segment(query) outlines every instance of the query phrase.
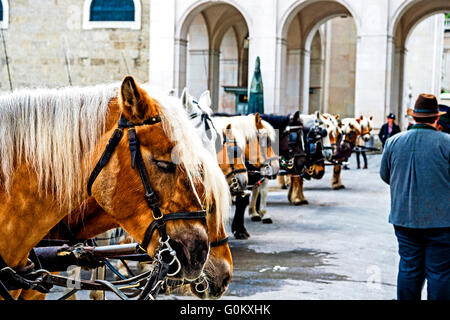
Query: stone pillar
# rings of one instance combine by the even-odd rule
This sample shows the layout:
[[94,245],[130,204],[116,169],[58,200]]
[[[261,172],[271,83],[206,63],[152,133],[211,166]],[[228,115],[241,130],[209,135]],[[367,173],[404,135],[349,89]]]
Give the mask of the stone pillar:
[[297,107],[299,99],[297,98],[294,102],[291,98],[291,92],[295,92],[294,96],[298,98],[298,86],[291,88],[287,86],[291,83],[290,78],[294,77],[296,84],[299,80],[299,72],[289,70],[289,66],[293,65],[295,66],[300,64],[295,62],[299,59],[295,59],[294,64],[290,63],[292,58],[296,58],[298,54],[293,55],[291,50],[288,52],[286,39],[277,39],[276,46],[276,51],[277,55],[276,62],[276,78],[275,89],[274,108],[274,112],[283,113],[285,108],[289,109],[293,106]]
[[310,50],[301,49],[301,64],[300,68],[301,72],[300,88],[300,109],[303,114],[310,114],[309,105],[309,100],[310,78]]
[[277,70],[277,39],[276,35],[277,15],[273,13],[277,11],[277,1],[272,1],[263,5],[255,1],[256,4],[252,13],[253,20],[253,24],[250,28],[249,51],[249,69],[248,73],[249,79],[248,83],[250,84],[252,79],[255,65],[256,57],[260,56],[261,67],[261,71],[264,89],[264,107],[265,113],[271,113],[276,112],[275,107],[275,97],[279,96],[274,92],[278,89],[276,84],[277,74],[281,70]]
[[150,18],[149,55],[149,80],[150,84],[163,90],[169,90],[174,88],[175,81],[174,77],[178,72],[179,61],[174,64],[174,61],[178,61],[180,56],[185,56],[185,49],[183,50],[183,41],[175,42],[177,45],[177,50],[175,50],[174,39],[175,39],[175,1],[168,1],[150,0]]
[[220,51],[214,50],[209,50],[208,56],[209,60],[208,75],[208,88],[211,93],[212,107],[216,109],[219,107],[219,96],[220,90],[219,86],[220,82]]
[[173,84],[173,88],[177,96],[180,96],[183,89],[187,83],[187,44],[188,46],[187,40],[181,39],[175,39],[174,45],[175,49],[174,54],[176,61],[174,61],[174,66],[173,77],[174,75]]
[[387,78],[389,75],[387,49],[388,38],[387,29],[388,17],[386,13],[388,10],[388,0],[366,0],[359,10],[360,15],[359,20],[361,24],[358,31],[357,48],[356,77],[355,100],[355,115],[374,115],[374,127],[379,128],[384,122],[387,109]]

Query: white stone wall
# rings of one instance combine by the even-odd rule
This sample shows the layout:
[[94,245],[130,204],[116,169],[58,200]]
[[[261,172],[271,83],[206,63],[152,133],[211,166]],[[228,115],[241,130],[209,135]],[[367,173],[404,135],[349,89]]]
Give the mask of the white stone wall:
[[[434,13],[450,12],[450,0],[248,0],[244,1],[230,0],[211,1],[205,0],[142,0],[141,28],[137,30],[129,29],[105,29],[83,30],[82,25],[84,0],[15,0],[10,2],[9,26],[3,30],[10,63],[13,87],[58,86],[68,85],[68,76],[64,58],[65,51],[69,57],[71,78],[74,85],[84,85],[119,80],[129,72],[140,81],[147,81],[166,90],[175,89],[179,91],[189,83],[197,95],[206,89],[212,90],[214,103],[229,106],[232,102],[226,99],[221,87],[232,83],[243,84],[242,75],[251,81],[256,56],[260,56],[266,112],[288,113],[299,108],[308,113],[319,103],[328,107],[329,111],[373,115],[377,127],[383,123],[388,112],[403,113],[408,79],[414,79],[420,63],[429,59],[418,57],[423,53],[417,38],[418,51],[406,47],[405,39],[418,21]],[[336,45],[322,48],[323,66],[314,54],[313,38],[320,26],[328,20],[343,16],[354,24],[352,37],[356,37],[354,67],[346,66],[347,75],[339,76],[343,69],[335,68],[329,61],[340,62],[341,67],[354,58],[342,49],[343,39],[332,37]],[[444,57],[441,67],[434,63],[432,86],[433,93],[449,83],[447,49],[439,49],[439,44],[431,54],[436,58],[439,52]],[[189,30],[200,13],[209,32],[208,45],[197,48],[188,39]],[[234,27],[238,54],[230,58],[227,46],[220,46],[229,27]],[[4,55],[0,69],[0,90],[10,90]],[[292,42],[288,30],[293,23],[297,24],[296,42]],[[310,95],[310,87],[318,87],[319,83],[324,88],[319,96]],[[330,77],[316,77],[320,69],[330,72]],[[333,77],[338,80],[340,88],[333,89]],[[247,34],[248,51],[244,51],[242,47]],[[203,73],[191,73],[196,68],[203,68]],[[436,39],[437,31],[427,39]],[[446,39],[441,46],[445,48]]]
[[[141,30],[121,29],[105,29],[83,30],[83,0],[76,0],[54,1],[15,0],[9,2],[9,27],[3,30],[11,73],[13,89],[25,87],[57,87],[69,85],[68,71],[65,61],[66,54],[70,63],[70,75],[73,85],[87,85],[120,80],[129,73],[135,76],[138,81],[144,82],[148,81],[149,47],[149,4],[147,0],[142,2]],[[0,91],[9,90],[9,83],[5,59],[2,48],[0,72]]]

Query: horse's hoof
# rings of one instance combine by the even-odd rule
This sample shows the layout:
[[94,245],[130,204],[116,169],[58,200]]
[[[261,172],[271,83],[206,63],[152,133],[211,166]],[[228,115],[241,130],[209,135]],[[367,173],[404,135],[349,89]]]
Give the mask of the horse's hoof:
[[246,239],[250,238],[250,235],[247,230],[244,230],[244,233],[246,237]]
[[345,189],[345,186],[343,185],[339,185],[334,187],[333,186],[333,190],[338,190]]
[[285,190],[289,188],[288,187],[287,185],[281,185],[281,189]]
[[271,218],[264,218],[266,219],[262,219],[262,223],[265,224],[272,224],[273,222]]
[[256,215],[255,216],[251,216],[251,221],[256,222],[260,222],[261,221],[261,217]]
[[293,202],[290,203],[296,206],[305,205],[309,204],[310,203],[306,200],[296,200]]
[[243,232],[233,232],[234,236],[237,240],[244,240],[248,239],[248,236]]

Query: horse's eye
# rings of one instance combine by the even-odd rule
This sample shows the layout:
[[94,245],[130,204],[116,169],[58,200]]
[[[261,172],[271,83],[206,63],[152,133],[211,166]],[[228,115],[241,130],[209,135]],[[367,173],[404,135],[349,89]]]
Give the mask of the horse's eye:
[[174,172],[176,167],[174,163],[166,161],[153,159],[153,161],[155,164],[161,171],[169,173],[173,173]]

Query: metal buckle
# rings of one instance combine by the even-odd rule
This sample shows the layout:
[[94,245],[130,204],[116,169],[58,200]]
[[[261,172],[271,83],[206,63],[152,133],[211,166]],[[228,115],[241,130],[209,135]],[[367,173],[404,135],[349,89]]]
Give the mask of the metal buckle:
[[167,264],[170,266],[175,263],[177,263],[177,268],[175,272],[171,273],[167,273],[167,276],[175,276],[181,269],[181,263],[177,257],[176,252],[170,245],[169,242],[170,238],[168,235],[166,241],[162,241],[162,238],[158,238],[161,245],[160,248],[162,248],[155,253],[155,258],[160,262],[164,261],[163,260],[162,253],[166,251],[168,251],[171,256],[172,256],[172,260]]

